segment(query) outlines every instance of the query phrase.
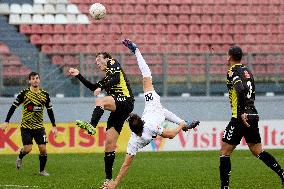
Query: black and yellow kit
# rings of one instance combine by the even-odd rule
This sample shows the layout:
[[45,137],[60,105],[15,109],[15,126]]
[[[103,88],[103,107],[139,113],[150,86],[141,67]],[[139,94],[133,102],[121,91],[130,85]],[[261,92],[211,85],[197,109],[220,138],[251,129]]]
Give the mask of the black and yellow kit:
[[43,116],[44,107],[46,107],[49,116],[53,126],[55,126],[55,121],[49,94],[45,91],[41,89],[37,92],[34,92],[29,88],[22,90],[14,101],[8,113],[6,120],[8,123],[10,119],[15,110],[18,106],[22,104],[22,116],[21,127],[23,128],[34,129],[38,129],[43,127],[43,120],[44,114]]
[[[256,109],[254,105],[255,97],[255,88],[254,79],[252,74],[249,69],[242,64],[235,64],[228,70],[227,77],[227,85],[229,93],[229,98],[231,106],[232,113],[232,117],[224,132],[223,136],[222,141],[233,145],[238,145],[243,137],[244,137],[247,143],[260,143],[261,139],[258,126],[259,117]],[[241,118],[241,114],[247,113],[248,120],[246,121],[249,123],[250,127],[245,126]]]
[[[242,64],[235,64],[228,70],[227,77],[227,86],[229,94],[229,98],[232,112],[232,117],[236,118],[241,114],[239,113],[243,113],[246,107],[254,107],[255,95],[255,88],[254,79],[252,73]],[[238,88],[236,88],[237,84],[242,84],[243,88],[240,92],[239,97],[237,92]]]
[[128,80],[118,61],[114,59],[110,59],[107,63],[106,74],[104,78],[98,82],[94,84],[88,81],[80,74],[76,76],[84,85],[92,91],[94,91],[98,88],[104,89],[109,96],[118,97],[124,98],[130,100],[134,100],[134,99],[130,85]]
[[114,127],[117,132],[120,133],[124,123],[127,118],[134,108],[134,97],[131,90],[129,81],[128,80],[118,61],[114,59],[110,59],[107,63],[107,67],[105,71],[106,74],[104,78],[98,82],[94,84],[87,80],[80,74],[76,76],[84,85],[92,91],[94,91],[98,88],[104,89],[108,95],[113,97],[115,101],[116,109],[114,112],[111,112],[107,122],[107,129]]

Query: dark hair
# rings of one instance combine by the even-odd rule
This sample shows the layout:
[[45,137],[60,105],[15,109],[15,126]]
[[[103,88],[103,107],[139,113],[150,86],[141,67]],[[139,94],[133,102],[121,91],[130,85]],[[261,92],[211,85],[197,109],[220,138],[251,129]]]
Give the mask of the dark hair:
[[96,57],[100,55],[103,55],[103,58],[107,58],[112,59],[112,57],[109,53],[105,52],[100,52],[96,54]]
[[28,76],[29,81],[31,78],[32,77],[36,76],[37,74],[40,78],[39,73],[35,72],[31,72]]
[[234,45],[230,47],[228,53],[229,57],[230,55],[232,59],[238,62],[240,62],[243,56],[243,54],[242,50],[239,46],[235,45]]
[[137,135],[143,132],[144,121],[136,114],[132,114],[132,112],[129,116],[128,120],[129,124],[129,126],[132,132],[133,132]]

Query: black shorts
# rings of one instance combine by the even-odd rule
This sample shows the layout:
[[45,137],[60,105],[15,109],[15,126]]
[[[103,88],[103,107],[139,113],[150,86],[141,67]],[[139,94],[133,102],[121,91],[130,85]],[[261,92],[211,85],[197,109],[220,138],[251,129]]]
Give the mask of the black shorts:
[[39,146],[41,144],[46,144],[47,142],[47,138],[45,130],[45,128],[33,129],[25,128],[21,127],[21,131],[22,141],[23,145],[28,145],[33,144],[33,138]]
[[128,118],[129,114],[133,111],[134,107],[134,100],[132,99],[128,99],[124,97],[114,97],[116,106],[116,110],[115,112],[111,112],[107,122],[107,129],[105,130],[111,129],[109,128],[114,127],[116,131],[120,134],[121,131],[124,123],[127,118]]
[[232,145],[236,145],[240,144],[242,137],[244,137],[246,141],[246,143],[252,143],[254,144],[261,143],[261,139],[259,131],[258,123],[259,119],[258,116],[248,116],[248,122],[250,125],[250,127],[245,126],[240,118],[239,119],[235,118],[232,118],[225,130],[223,136],[222,141]]

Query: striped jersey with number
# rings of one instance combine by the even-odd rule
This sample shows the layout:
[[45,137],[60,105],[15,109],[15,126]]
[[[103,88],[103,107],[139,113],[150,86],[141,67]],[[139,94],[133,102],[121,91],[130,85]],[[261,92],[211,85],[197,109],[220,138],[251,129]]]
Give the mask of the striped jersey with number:
[[232,113],[232,117],[237,118],[239,114],[239,103],[238,99],[237,92],[233,85],[238,82],[242,83],[244,87],[245,99],[245,104],[244,106],[254,107],[255,95],[255,88],[254,79],[252,74],[248,68],[242,64],[236,64],[229,68],[228,70],[227,77],[227,81],[226,81],[229,94],[229,99],[231,107]]
[[50,97],[47,91],[40,89],[39,92],[34,92],[29,89],[31,88],[28,88],[21,91],[13,103],[13,105],[17,107],[21,104],[22,104],[22,116],[21,127],[26,128],[35,129],[42,128],[43,126],[43,116],[44,106],[48,109],[52,109],[51,100],[50,102]]

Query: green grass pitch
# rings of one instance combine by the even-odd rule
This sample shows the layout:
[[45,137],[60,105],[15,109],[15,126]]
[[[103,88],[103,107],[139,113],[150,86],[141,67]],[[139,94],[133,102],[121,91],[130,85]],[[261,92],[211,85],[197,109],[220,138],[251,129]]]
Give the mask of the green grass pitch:
[[[219,188],[219,151],[202,151],[200,152],[166,152],[138,153],[128,173],[121,183],[118,188],[123,189],[194,189],[214,189]],[[104,178],[104,167],[103,154],[99,154],[48,154],[48,160],[46,169],[51,175],[48,177],[42,177],[38,176],[38,168],[39,166],[38,155],[28,155],[24,158],[22,168],[18,171],[15,167],[15,160],[17,155],[0,155],[0,189],[5,188],[9,189],[14,188],[26,188],[65,189],[95,189],[99,188]],[[252,156],[250,152],[246,150],[243,151],[239,150],[234,152],[231,158],[232,163],[231,182],[231,189],[241,189],[245,188],[252,189],[281,189],[280,178],[259,160]],[[117,153],[114,168],[114,176],[119,170],[124,158],[124,153]],[[267,150],[277,158],[279,162],[284,167],[284,154],[283,150]]]

